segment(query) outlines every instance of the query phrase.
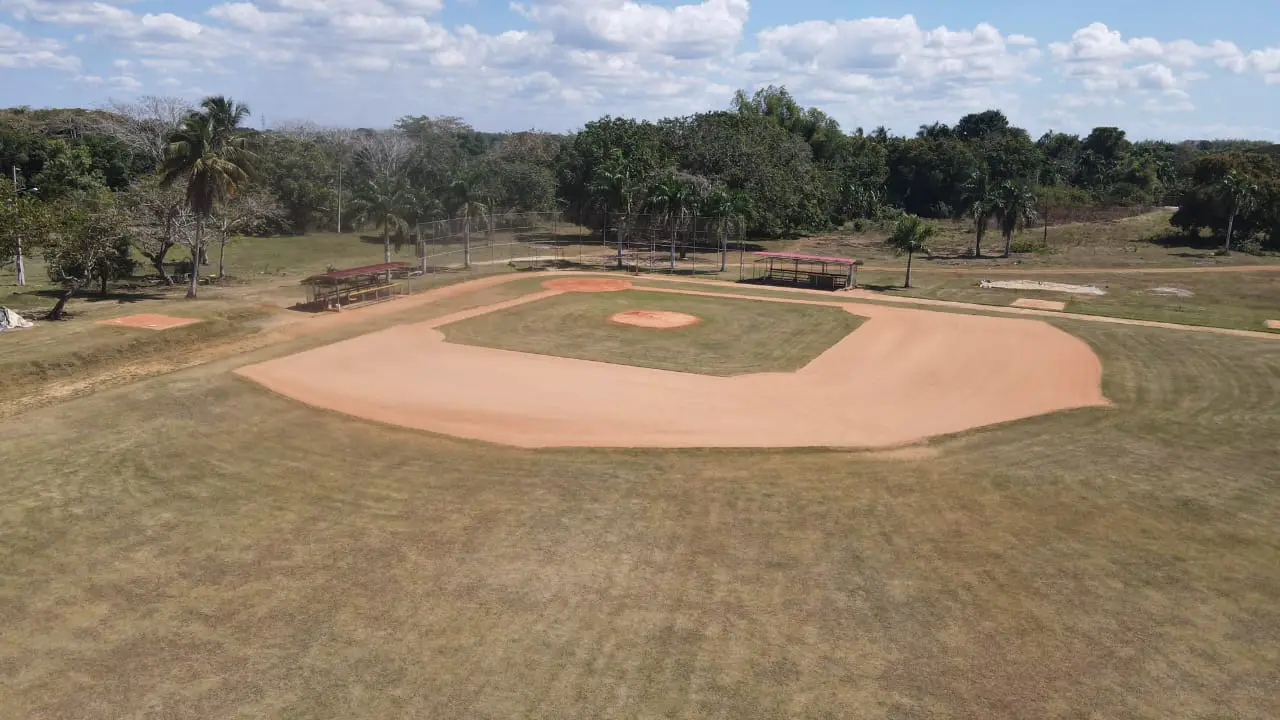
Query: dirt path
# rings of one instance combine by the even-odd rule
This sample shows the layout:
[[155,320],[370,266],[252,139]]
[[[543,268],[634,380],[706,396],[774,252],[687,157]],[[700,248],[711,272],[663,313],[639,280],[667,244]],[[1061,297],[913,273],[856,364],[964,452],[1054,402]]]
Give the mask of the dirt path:
[[[930,437],[1065,409],[1103,405],[1100,361],[1086,343],[1045,323],[1009,318],[949,314],[876,305],[851,305],[807,299],[750,297],[752,301],[838,305],[869,320],[799,372],[715,377],[446,343],[439,327],[461,319],[558,294],[554,289],[424,322],[403,325],[235,371],[268,388],[311,405],[375,421],[497,443],[527,447],[894,447]],[[666,289],[683,294],[720,294]]]

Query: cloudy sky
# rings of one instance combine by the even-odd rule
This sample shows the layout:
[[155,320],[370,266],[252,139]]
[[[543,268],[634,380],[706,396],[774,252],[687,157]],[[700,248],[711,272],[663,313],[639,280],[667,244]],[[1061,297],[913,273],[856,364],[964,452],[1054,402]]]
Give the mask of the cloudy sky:
[[260,0],[211,3],[203,0],[0,0],[0,105],[93,106],[142,94],[198,96],[220,92],[247,102],[266,125],[304,118],[324,124],[387,126],[402,114],[459,115],[485,130],[524,129],[569,130],[604,114],[654,118],[727,106],[734,89],[784,83],[803,103],[820,106],[848,128],[884,125],[904,134],[932,120],[953,121],[963,113],[997,106],[1035,134],[1050,128],[1078,132],[1102,124],[1119,124],[1136,137],[1249,137],[1280,141],[1280,3],[1275,0],[1058,0],[919,0],[912,2],[830,0]]

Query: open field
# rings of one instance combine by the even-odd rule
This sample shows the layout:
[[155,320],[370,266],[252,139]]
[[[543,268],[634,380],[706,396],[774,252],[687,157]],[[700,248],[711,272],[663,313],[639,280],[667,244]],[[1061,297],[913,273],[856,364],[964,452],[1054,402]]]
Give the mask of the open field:
[[0,485],[0,610],[6,619],[0,705],[17,717],[328,717],[448,716],[463,717],[1275,717],[1280,661],[1280,462],[1273,445],[1280,428],[1280,355],[1273,340],[1057,320],[1101,355],[1109,407],[1070,411],[966,433],[906,455],[805,450],[520,450],[400,430],[308,408],[233,376],[232,369],[367,332],[517,297],[537,286],[533,277],[413,306],[380,305],[365,324],[352,313],[314,318],[314,330],[222,360],[0,419],[0,462],[9,480]]
[[[628,291],[617,293],[571,293],[445,325],[442,330],[448,342],[564,357],[717,376],[728,376],[759,372],[785,372],[799,369],[859,327],[863,319],[837,308],[757,303],[715,298],[695,298],[656,292]],[[657,331],[609,322],[612,314],[635,309],[681,312],[697,316],[701,322],[683,329]]]
[[[885,291],[885,295],[919,297],[1004,306],[1021,297],[1065,301],[1067,312],[1263,331],[1265,320],[1280,318],[1280,271],[1178,273],[1174,272],[1080,273],[1038,274],[1033,270],[990,277],[999,279],[1038,280],[1081,285],[1093,285],[1105,290],[1107,295],[1091,296],[1029,290],[985,289],[979,287],[981,275],[940,271],[912,273],[912,289],[901,289],[902,273],[871,270],[859,273],[860,284]],[[1182,290],[1190,296],[1157,293],[1160,288]]]
[[[1214,255],[1222,240],[1208,237],[1190,238],[1178,235],[1169,222],[1172,212],[1168,210],[1155,211],[1117,220],[1083,223],[1051,224],[1046,238],[1041,228],[1034,228],[1015,234],[1015,245],[1040,246],[1037,252],[1020,252],[1007,259],[998,257],[1004,250],[1004,240],[995,229],[989,230],[983,239],[983,259],[972,258],[974,235],[972,223],[964,221],[935,221],[942,233],[929,245],[933,254],[916,258],[920,269],[942,268],[997,269],[1013,266],[1021,268],[1116,268],[1211,267],[1280,264],[1280,255],[1256,256],[1238,252],[1226,256]],[[821,234],[780,244],[790,251],[855,256],[871,265],[899,265],[903,262],[883,245],[888,232],[871,230],[862,233]]]

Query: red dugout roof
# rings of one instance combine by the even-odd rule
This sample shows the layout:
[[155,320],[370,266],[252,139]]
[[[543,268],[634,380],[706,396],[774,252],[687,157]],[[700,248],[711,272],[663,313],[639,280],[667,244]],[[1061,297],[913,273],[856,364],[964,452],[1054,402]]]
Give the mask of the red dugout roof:
[[811,255],[794,253],[768,252],[756,252],[752,254],[760,257],[804,262],[849,265],[862,265],[862,261],[850,258]]
[[304,282],[341,280],[368,275],[373,275],[385,272],[389,270],[397,270],[404,269],[410,266],[409,262],[398,261],[396,262],[386,263],[347,269],[338,270],[306,278]]

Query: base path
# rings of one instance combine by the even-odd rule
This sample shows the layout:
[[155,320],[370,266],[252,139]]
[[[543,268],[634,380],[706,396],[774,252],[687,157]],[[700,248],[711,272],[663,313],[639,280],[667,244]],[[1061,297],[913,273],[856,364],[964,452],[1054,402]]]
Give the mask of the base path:
[[545,298],[565,290],[553,287],[507,303],[421,323],[407,324],[236,371],[275,391],[314,406],[372,420],[467,438],[525,447],[799,447],[804,446],[887,447],[1064,409],[1107,405],[1101,390],[1101,362],[1086,343],[1045,323],[1033,320],[963,315],[863,304],[844,306],[869,321],[798,372],[713,377],[446,343],[438,327],[468,316]]

